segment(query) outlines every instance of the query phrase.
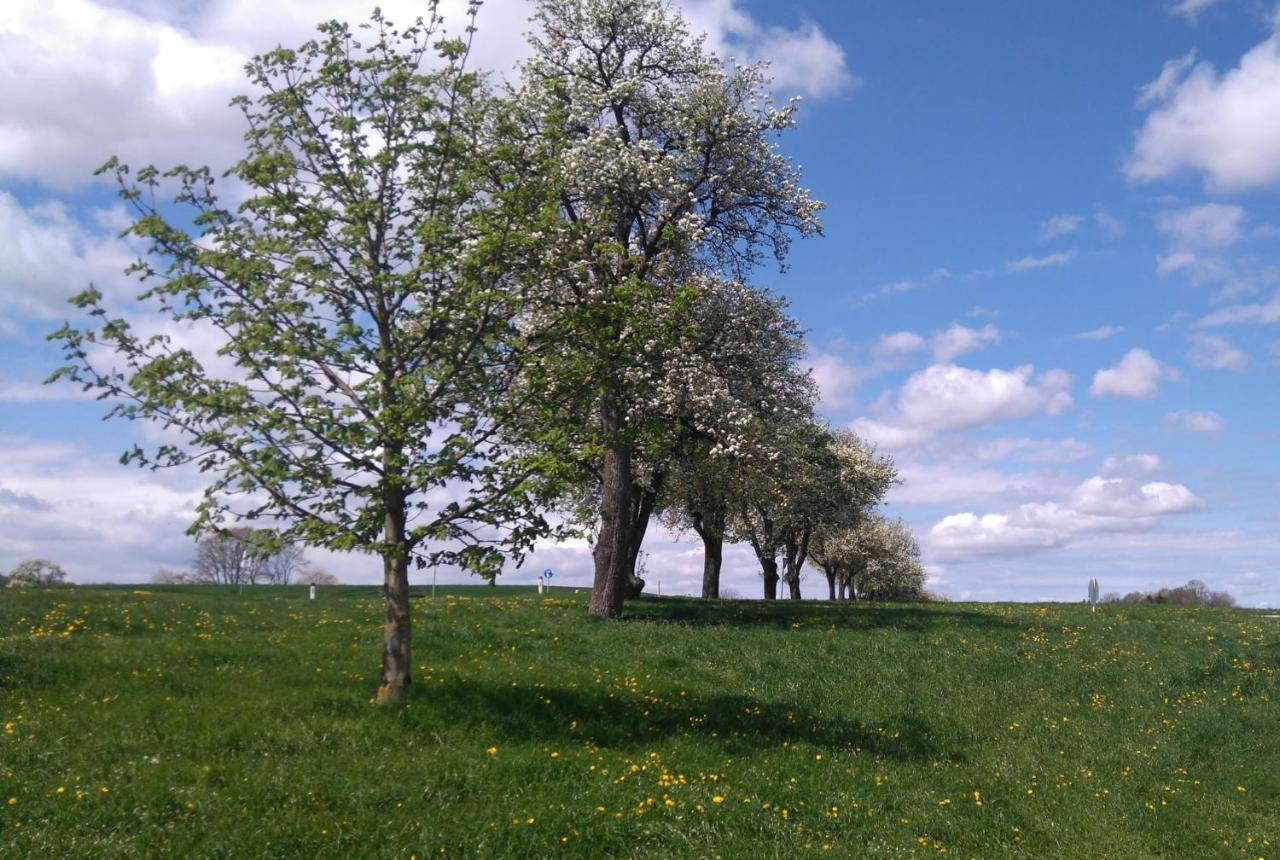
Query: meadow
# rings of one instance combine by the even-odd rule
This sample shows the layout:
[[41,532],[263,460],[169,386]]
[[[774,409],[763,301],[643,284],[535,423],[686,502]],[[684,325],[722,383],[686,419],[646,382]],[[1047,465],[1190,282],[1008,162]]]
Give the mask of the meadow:
[[416,687],[404,705],[377,708],[370,701],[379,670],[381,608],[373,588],[326,588],[313,603],[302,588],[73,588],[0,591],[0,857],[753,857],[1276,857],[1280,831],[1280,619],[1251,611],[1140,606],[926,604],[893,606],[646,599],[633,602],[620,623],[587,618],[585,594],[558,588],[545,598],[518,588],[453,588],[415,599]]

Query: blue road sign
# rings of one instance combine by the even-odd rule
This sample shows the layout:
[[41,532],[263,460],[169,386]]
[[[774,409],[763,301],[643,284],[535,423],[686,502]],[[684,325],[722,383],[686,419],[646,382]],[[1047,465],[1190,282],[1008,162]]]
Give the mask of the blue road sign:
[[543,575],[544,578],[549,579],[553,577],[553,571],[550,569],[545,569]]

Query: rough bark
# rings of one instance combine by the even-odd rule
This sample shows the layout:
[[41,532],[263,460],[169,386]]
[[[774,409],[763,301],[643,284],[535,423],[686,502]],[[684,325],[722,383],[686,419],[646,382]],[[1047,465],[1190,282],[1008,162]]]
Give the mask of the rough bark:
[[629,520],[632,484],[631,447],[618,437],[622,424],[620,412],[616,405],[606,402],[602,410],[605,430],[612,440],[603,457],[601,521],[593,553],[595,572],[589,613],[597,617],[611,619],[620,617],[628,578],[630,525]]
[[625,599],[635,599],[641,596],[646,583],[636,572],[639,555],[647,528],[652,516],[663,481],[664,475],[658,474],[654,478],[652,487],[636,486],[631,490],[628,544],[628,558],[624,592]]
[[380,683],[375,700],[380,704],[404,699],[408,695],[411,683],[412,653],[412,632],[410,612],[408,570],[408,557],[406,541],[406,509],[398,494],[393,494],[384,520],[384,537],[391,550],[384,554],[384,645]]
[[702,540],[704,547],[704,568],[702,584],[702,597],[708,599],[719,599],[720,578],[723,556],[723,547],[726,517],[726,513],[723,509],[702,514],[696,512],[693,517],[694,528]]
[[769,600],[776,600],[778,596],[778,590],[779,578],[778,567],[776,558],[766,558],[761,559],[762,571],[764,583],[763,594],[764,599]]
[[829,595],[828,599],[833,602],[837,600],[837,586],[836,588],[837,575],[834,569],[829,569],[824,571],[829,587]]
[[790,600],[801,600],[800,574],[808,548],[809,538],[809,532],[806,528],[801,534],[788,534],[783,543],[784,553],[784,573],[783,578],[788,587]]

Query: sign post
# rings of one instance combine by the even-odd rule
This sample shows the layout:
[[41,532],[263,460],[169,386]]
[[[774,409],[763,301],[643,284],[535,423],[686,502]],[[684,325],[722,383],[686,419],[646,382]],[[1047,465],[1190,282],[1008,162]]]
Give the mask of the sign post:
[[549,581],[554,575],[553,571],[549,568],[544,570],[538,581],[538,592],[541,596],[549,585]]
[[1096,578],[1091,578],[1088,585],[1088,601],[1091,607],[1091,612],[1096,612],[1096,607],[1099,597],[1099,585]]

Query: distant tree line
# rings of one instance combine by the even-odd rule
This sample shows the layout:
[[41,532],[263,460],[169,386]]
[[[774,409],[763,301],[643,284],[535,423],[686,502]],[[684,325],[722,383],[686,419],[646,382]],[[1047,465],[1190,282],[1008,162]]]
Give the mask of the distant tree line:
[[1104,603],[1147,603],[1189,606],[1231,608],[1237,605],[1236,599],[1226,591],[1212,591],[1202,580],[1194,579],[1182,586],[1162,588],[1156,591],[1148,592],[1133,591],[1122,596],[1117,593],[1110,593],[1101,598]]
[[272,530],[238,527],[208,533],[197,541],[195,558],[190,572],[162,569],[153,574],[152,581],[157,584],[271,585],[288,585],[297,580],[299,584],[334,584],[338,580],[330,574],[306,566],[305,552],[300,545],[281,541],[278,534]]

